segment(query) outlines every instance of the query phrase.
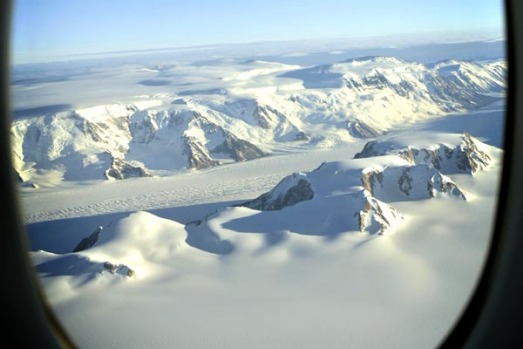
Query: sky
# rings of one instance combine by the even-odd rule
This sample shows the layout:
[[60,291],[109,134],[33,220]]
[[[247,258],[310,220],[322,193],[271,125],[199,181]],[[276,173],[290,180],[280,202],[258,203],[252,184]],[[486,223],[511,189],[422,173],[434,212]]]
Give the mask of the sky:
[[74,0],[15,0],[12,21],[11,55],[13,63],[35,62],[61,56],[90,53],[182,47],[214,44],[334,38],[355,38],[391,35],[449,33],[464,31],[503,30],[503,2],[498,0],[287,0]]

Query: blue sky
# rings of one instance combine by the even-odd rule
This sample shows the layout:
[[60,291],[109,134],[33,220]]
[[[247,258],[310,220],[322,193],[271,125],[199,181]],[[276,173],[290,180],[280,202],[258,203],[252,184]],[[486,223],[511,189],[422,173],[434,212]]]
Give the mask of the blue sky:
[[429,33],[449,33],[467,30],[500,30],[503,26],[503,6],[500,0],[309,0],[15,0],[12,36],[12,55],[14,63],[33,61],[72,54],[192,46],[211,44],[285,40],[333,38],[352,38],[378,36]]

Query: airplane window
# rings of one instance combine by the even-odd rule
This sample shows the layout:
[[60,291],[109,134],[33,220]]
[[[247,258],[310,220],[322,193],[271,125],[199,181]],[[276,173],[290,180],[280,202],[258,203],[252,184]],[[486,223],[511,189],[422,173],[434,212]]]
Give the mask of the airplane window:
[[78,347],[233,347],[391,347],[414,348],[438,346],[456,322],[475,289],[489,250],[503,166],[506,99],[508,73],[502,1],[423,2],[415,1],[236,1],[147,2],[135,1],[89,2],[21,0],[14,2],[10,56],[11,152],[29,245],[29,256],[44,294],[58,320]]

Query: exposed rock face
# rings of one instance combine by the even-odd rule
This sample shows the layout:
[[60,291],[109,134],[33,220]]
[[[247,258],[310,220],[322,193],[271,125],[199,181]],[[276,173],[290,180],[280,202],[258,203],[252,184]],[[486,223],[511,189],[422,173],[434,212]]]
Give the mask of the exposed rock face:
[[[213,103],[209,106],[215,111],[237,120],[241,120],[244,123],[252,126],[257,134],[263,134],[263,138],[268,138],[280,142],[286,142],[290,141],[301,140],[299,134],[301,131],[291,120],[286,113],[280,110],[281,105],[271,105],[256,99],[246,98],[231,100],[219,104]],[[222,125],[224,129],[228,130],[228,127]]]
[[374,197],[366,189],[352,194],[358,196],[362,202],[362,205],[360,209],[353,214],[358,220],[359,231],[364,232],[366,231],[372,234],[379,234],[381,235],[385,233],[395,226],[402,218],[400,214],[389,205],[378,200]]
[[183,136],[183,149],[182,154],[187,156],[188,166],[190,168],[197,169],[201,169],[216,166],[220,164],[219,161],[213,160],[205,146],[200,143],[196,138],[188,136]]
[[297,141],[306,141],[310,140],[310,136],[309,135],[302,131],[298,131],[294,140]]
[[261,150],[250,142],[240,139],[229,133],[224,135],[224,141],[213,149],[210,153],[222,153],[230,155],[233,160],[237,161],[242,161],[249,160],[265,156],[266,154]]
[[374,188],[376,184],[382,185],[381,184],[383,181],[383,170],[367,169],[362,172],[362,184],[363,188],[373,195],[374,195]]
[[[182,152],[187,158],[189,168],[197,169],[201,169],[220,165],[220,161],[213,159],[213,155],[220,154],[225,154],[235,161],[245,161],[267,155],[255,145],[243,139],[236,137],[233,133],[226,130],[222,127],[212,122],[206,117],[195,111],[191,118],[182,122],[188,122],[188,131],[184,132],[182,139],[183,148]],[[199,130],[192,133],[191,130]]]
[[377,198],[386,202],[395,201],[399,199],[420,200],[429,198],[444,197],[466,200],[466,195],[449,177],[442,175],[437,169],[425,164],[420,165],[392,167],[377,170],[364,170],[362,174],[362,182],[364,188]]
[[258,126],[266,130],[271,130],[275,132],[274,139],[278,141],[285,141],[308,140],[308,138],[296,125],[291,122],[285,114],[269,105],[263,105],[254,100],[256,107],[254,113],[254,117],[258,122]]
[[392,151],[394,149],[390,147],[388,148],[384,147],[380,142],[376,141],[370,141],[365,144],[363,149],[359,152],[354,155],[354,159],[364,158],[368,158],[372,157],[385,155]]
[[[402,217],[397,211],[387,204],[377,199],[367,190],[355,189],[357,190],[343,194],[343,212],[325,212],[325,218],[326,222],[343,222],[341,230],[365,232],[372,234],[382,234],[391,230],[398,224]],[[251,201],[238,205],[262,211],[268,211],[281,210],[299,203],[305,201],[313,199],[315,194],[312,179],[307,177],[308,174],[296,173],[285,178],[272,190]],[[310,173],[313,174],[323,174],[315,179],[321,181],[330,177],[327,173],[331,170],[324,165]],[[322,185],[318,181],[317,185]],[[340,229],[339,225],[338,227],[334,229]]]
[[[506,77],[506,66],[499,62],[487,64],[451,60],[439,63],[431,67],[416,63],[403,61],[392,57],[363,57],[334,64],[322,65],[288,72],[280,76],[302,79],[306,88],[339,88],[343,86],[356,92],[386,92],[407,100],[414,98],[430,103],[444,112],[476,108],[486,105],[497,99],[488,95],[488,92],[503,93]],[[395,71],[394,67],[406,67],[417,74],[408,75]]]
[[134,177],[149,177],[151,176],[143,167],[139,166],[133,166],[118,158],[113,158],[111,167],[105,171],[105,175],[106,179],[114,179],[121,180]]
[[271,129],[276,124],[278,120],[277,115],[277,111],[272,108],[268,107],[261,106],[257,104],[254,115],[255,117],[258,121],[259,126],[265,129]]
[[477,145],[479,141],[473,137],[468,133],[464,133],[461,146],[460,148],[461,152],[458,152],[457,156],[459,160],[457,164],[458,168],[465,170],[469,170],[473,173],[479,170],[481,170],[487,167],[491,161],[491,158],[484,152],[479,149]]
[[461,62],[453,60],[449,60],[436,64],[430,73],[425,75],[424,82],[430,90],[430,96],[433,101],[441,105],[444,105],[446,109],[453,110],[452,105],[447,103],[451,101],[467,109],[476,108],[490,103],[496,100],[496,99],[485,94],[486,91],[495,92],[502,92],[503,86],[498,82],[504,80],[504,76],[496,73],[496,71],[486,70],[482,79],[481,83],[477,84],[478,78],[477,73],[484,67],[472,62]]
[[135,275],[135,271],[127,266],[128,265],[120,264],[115,264],[108,262],[104,262],[103,264],[103,268],[113,274],[118,274],[130,277],[132,277]]
[[116,148],[117,151],[122,153],[128,151],[128,145],[125,139],[129,138],[131,135],[129,128],[129,116],[134,112],[134,108],[121,106],[118,110],[107,119],[99,120],[93,120],[87,117],[80,115],[75,111],[72,112],[70,118],[73,120],[76,127],[86,138],[93,140],[96,144],[105,146],[107,148]]
[[461,199],[466,201],[466,196],[452,180],[438,172],[430,178],[432,179],[428,183],[428,190],[432,198],[439,197],[445,195],[449,197]]
[[96,230],[87,237],[82,239],[78,244],[73,250],[73,252],[79,252],[87,249],[91,247],[98,241],[99,235],[103,229],[103,227],[99,226]]
[[432,149],[421,149],[409,148],[398,153],[399,155],[415,164],[428,164],[445,173],[456,173],[463,172],[474,173],[487,167],[491,160],[489,156],[478,148],[477,144],[479,141],[474,138],[469,134],[465,133],[460,144],[453,148],[440,144]]
[[314,197],[314,192],[311,183],[306,178],[305,174],[294,173],[294,174],[285,178],[271,191],[262,195],[255,199],[239,205],[242,206],[258,210],[265,211],[280,210],[285,207],[292,206],[300,202],[310,200]]
[[130,121],[129,128],[133,143],[134,142],[139,143],[143,143],[148,144],[155,138],[156,132],[159,128],[159,127],[154,118],[148,113],[142,112],[133,114]]
[[474,173],[487,167],[491,161],[490,157],[484,152],[480,150],[478,146],[481,142],[474,138],[468,133],[464,133],[461,142],[453,148],[443,144],[439,144],[426,148],[419,149],[412,147],[395,148],[393,144],[386,144],[375,141],[371,141],[365,144],[363,150],[355,155],[354,158],[364,158],[392,154],[398,155],[412,164],[426,164],[446,174],[469,172],[467,173]]
[[358,138],[372,138],[376,137],[380,135],[380,133],[361,121],[357,119],[353,121],[350,121],[347,125],[347,127],[351,136]]

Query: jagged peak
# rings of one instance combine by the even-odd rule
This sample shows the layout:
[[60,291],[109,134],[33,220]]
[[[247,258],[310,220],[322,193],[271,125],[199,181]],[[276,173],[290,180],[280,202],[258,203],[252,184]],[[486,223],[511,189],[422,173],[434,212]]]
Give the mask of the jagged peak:
[[407,61],[394,57],[390,56],[375,56],[369,55],[371,56],[364,56],[353,58],[348,59],[340,62],[341,63],[355,63],[374,62],[379,62],[400,63],[406,63]]
[[377,234],[382,235],[394,230],[399,223],[404,218],[396,210],[389,205],[379,200],[366,190],[361,190],[351,195],[361,197],[363,200],[363,207],[353,214],[358,218],[358,226],[360,232],[367,232],[371,234]]
[[111,157],[111,166],[107,169],[106,169],[104,174],[106,179],[111,180],[115,179],[120,180],[136,177],[151,177],[147,170],[141,165],[133,165],[127,162],[120,158],[114,157],[107,153],[106,154]]
[[90,248],[95,245],[98,241],[100,233],[102,232],[103,228],[102,226],[99,226],[95,231],[80,241],[73,250],[73,252],[78,252],[83,251]]
[[490,163],[491,159],[488,154],[481,149],[484,145],[483,143],[468,133],[464,133],[460,138],[460,142],[453,145],[443,143],[439,143],[423,147],[407,146],[389,141],[370,141],[365,144],[361,152],[356,153],[354,159],[395,154],[412,164],[426,164],[435,168],[445,174],[466,172],[472,174],[487,167]]
[[239,205],[257,210],[266,211],[280,210],[286,207],[295,205],[303,201],[311,200],[314,196],[314,190],[310,181],[307,179],[307,175],[303,173],[293,173],[293,174],[282,179],[272,190],[267,193],[263,194],[257,198]]
[[186,156],[187,160],[188,168],[195,169],[201,169],[216,166],[220,164],[218,160],[213,160],[208,151],[206,147],[196,138],[192,136],[187,135],[183,135],[182,138],[183,143],[183,147],[182,154]]
[[361,177],[364,188],[377,198],[386,202],[409,200],[419,200],[445,197],[466,200],[466,194],[455,184],[451,178],[444,175],[439,171],[433,167],[427,164],[418,164],[407,166],[389,166],[382,168],[372,167],[364,169]]
[[378,136],[382,133],[380,131],[373,128],[359,119],[355,119],[347,122],[347,128],[351,136],[358,138],[373,138]]

